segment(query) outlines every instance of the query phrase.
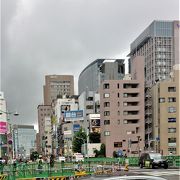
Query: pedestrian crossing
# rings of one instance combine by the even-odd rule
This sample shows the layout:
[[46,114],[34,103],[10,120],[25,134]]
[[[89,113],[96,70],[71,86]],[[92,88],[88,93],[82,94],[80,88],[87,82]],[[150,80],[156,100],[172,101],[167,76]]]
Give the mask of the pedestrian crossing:
[[[142,174],[148,175],[151,176],[171,176],[175,175],[180,176],[180,171],[179,170],[169,171],[171,170],[167,170],[165,171],[141,171],[141,175]],[[139,175],[140,172],[135,172],[133,173],[138,173]]]

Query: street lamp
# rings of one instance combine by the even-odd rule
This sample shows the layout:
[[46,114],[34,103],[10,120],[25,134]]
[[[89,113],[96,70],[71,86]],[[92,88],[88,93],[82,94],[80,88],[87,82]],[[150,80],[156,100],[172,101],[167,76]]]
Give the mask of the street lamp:
[[[10,152],[10,143],[12,146],[12,134],[11,123],[9,122],[10,120],[9,116],[12,115],[17,116],[20,114],[16,112],[18,111],[12,112],[0,110],[0,115],[5,114],[7,115],[6,120],[8,125],[8,129],[6,133],[7,133],[7,149],[6,152],[8,152],[9,155],[10,153],[10,160],[12,158],[12,154]],[[10,135],[11,137],[11,139],[8,138]],[[11,150],[12,152],[12,149]]]

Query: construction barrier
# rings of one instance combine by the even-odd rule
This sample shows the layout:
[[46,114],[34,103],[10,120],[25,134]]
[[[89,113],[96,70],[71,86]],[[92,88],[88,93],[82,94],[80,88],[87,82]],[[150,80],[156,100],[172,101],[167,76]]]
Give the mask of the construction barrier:
[[0,175],[0,180],[6,180],[7,179],[7,175],[2,175],[4,174]]
[[61,176],[57,177],[49,177],[48,180],[66,180],[68,178],[66,177]]
[[[43,163],[41,169],[38,168],[38,164],[37,162],[29,163],[19,163],[15,166],[12,164],[4,164],[2,169],[1,170],[2,175],[0,175],[0,180],[2,179],[15,180],[13,179],[26,180],[36,180],[37,178],[41,179],[45,179],[49,180],[55,178],[58,180],[63,180],[66,178],[78,176],[83,176],[91,174],[103,174],[105,173],[110,174],[111,172],[110,167],[113,167],[114,165],[119,167],[124,166],[127,164],[127,160],[129,161],[127,166],[138,166],[139,162],[139,157],[131,157],[123,158],[125,157],[121,157],[119,158],[86,158],[84,162],[80,162],[80,163],[83,167],[83,168],[86,173],[84,174],[75,172],[75,166],[78,164],[75,162],[55,162],[53,168],[52,166],[51,168],[49,163]],[[164,156],[163,158],[168,160],[169,167],[180,167],[180,156]],[[95,167],[98,167],[96,166],[101,166],[99,169],[95,171]],[[107,168],[105,167],[109,168],[106,173],[106,171],[102,167]]]

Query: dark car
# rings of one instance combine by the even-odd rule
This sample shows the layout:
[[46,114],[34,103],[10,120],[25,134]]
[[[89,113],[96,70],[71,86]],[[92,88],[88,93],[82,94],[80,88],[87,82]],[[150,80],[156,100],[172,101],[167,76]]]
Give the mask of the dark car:
[[139,160],[139,164],[140,168],[147,167],[151,168],[160,167],[167,169],[168,168],[168,164],[167,160],[162,159],[162,155],[159,153],[142,153]]

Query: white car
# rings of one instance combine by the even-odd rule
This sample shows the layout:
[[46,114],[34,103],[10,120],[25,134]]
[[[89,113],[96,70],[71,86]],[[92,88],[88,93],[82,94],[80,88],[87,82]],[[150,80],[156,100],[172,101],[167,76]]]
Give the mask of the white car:
[[64,156],[59,156],[58,161],[61,162],[65,162],[66,160]]

